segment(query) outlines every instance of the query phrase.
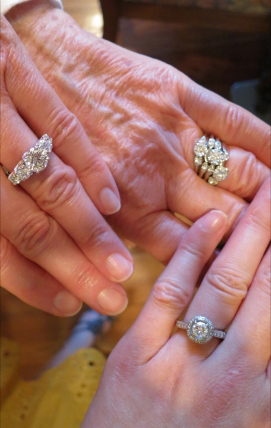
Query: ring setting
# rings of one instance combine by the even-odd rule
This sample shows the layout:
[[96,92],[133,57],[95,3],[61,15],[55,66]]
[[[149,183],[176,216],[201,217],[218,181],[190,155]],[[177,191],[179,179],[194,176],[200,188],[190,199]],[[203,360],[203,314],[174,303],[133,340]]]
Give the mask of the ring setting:
[[47,167],[49,159],[49,154],[52,150],[52,139],[45,133],[31,149],[23,154],[22,158],[11,173],[8,175],[8,179],[10,180],[12,184],[16,185],[23,181],[27,180],[33,173],[39,173]]
[[202,137],[198,139],[194,147],[194,155],[195,153],[194,162],[195,170],[197,174],[211,185],[215,185],[227,178],[229,171],[224,165],[225,161],[229,160],[229,155],[227,151],[223,146],[220,140],[216,139],[213,137],[207,138],[206,136],[202,136]]
[[221,339],[225,339],[226,335],[225,331],[215,329],[211,321],[203,316],[196,316],[191,320],[190,320],[188,324],[183,321],[177,321],[175,326],[181,329],[185,329],[190,340],[196,343],[203,344],[207,343],[214,337]]

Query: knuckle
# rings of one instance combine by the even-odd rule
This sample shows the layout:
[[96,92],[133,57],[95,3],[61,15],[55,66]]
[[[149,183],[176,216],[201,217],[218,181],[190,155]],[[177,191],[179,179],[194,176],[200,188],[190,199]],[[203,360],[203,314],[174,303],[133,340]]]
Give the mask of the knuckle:
[[21,253],[26,254],[37,255],[44,251],[48,247],[49,243],[53,238],[55,229],[54,224],[50,219],[45,213],[40,212],[30,215],[22,220],[20,229],[19,229],[14,237],[13,241],[15,246]]
[[203,255],[203,249],[199,247],[199,243],[195,242],[183,242],[185,243],[181,243],[180,248],[186,253],[193,256],[195,259],[200,260],[202,259]]
[[180,287],[180,282],[177,278],[171,277],[167,277],[157,281],[154,286],[152,293],[154,300],[156,304],[162,307],[167,307],[175,309],[176,308],[182,308],[187,306],[191,298],[191,295],[188,289]]
[[258,232],[259,234],[259,228],[264,229],[269,235],[270,233],[270,214],[268,208],[268,204],[267,204],[262,201],[263,203],[255,204],[251,205],[249,215],[246,216],[246,226]]
[[245,132],[247,128],[248,124],[248,116],[246,116],[242,110],[237,106],[233,104],[230,104],[228,108],[227,112],[225,116],[225,126],[229,135],[230,136],[228,137],[234,141],[237,137],[240,132],[240,128],[241,129]]
[[43,182],[36,191],[36,201],[39,206],[47,212],[51,212],[60,206],[62,206],[69,202],[78,195],[79,191],[79,183],[75,172],[70,166],[66,166],[62,169],[55,168],[50,175],[48,179]]
[[225,266],[218,269],[212,269],[212,272],[208,272],[205,278],[208,284],[224,296],[229,303],[243,300],[247,294],[247,290],[250,284],[249,278],[246,278],[233,268],[229,266]]
[[102,158],[98,153],[94,153],[92,156],[87,158],[84,163],[84,167],[82,168],[78,174],[80,180],[89,179],[90,175],[93,181],[95,181],[99,179],[101,175],[105,172],[105,164]]
[[[251,153],[247,153],[242,162],[239,166],[240,170],[240,174],[238,180],[237,179],[238,184],[238,188],[237,190],[241,193],[243,197],[249,196],[257,186],[259,181],[259,165],[255,155]],[[253,176],[253,181],[252,179]]]
[[96,223],[85,237],[85,241],[81,243],[87,248],[97,247],[100,245],[104,245],[105,242],[109,242],[112,241],[112,236],[110,236],[111,232],[106,223],[104,221]]
[[271,273],[270,266],[263,266],[265,267],[261,268],[257,275],[257,279],[264,293],[266,293],[270,298],[271,278]]
[[52,133],[54,141],[54,147],[58,149],[65,145],[67,140],[72,140],[74,144],[81,136],[82,129],[77,118],[73,113],[66,109],[63,109],[57,112],[54,110],[51,115],[50,119],[52,128]]

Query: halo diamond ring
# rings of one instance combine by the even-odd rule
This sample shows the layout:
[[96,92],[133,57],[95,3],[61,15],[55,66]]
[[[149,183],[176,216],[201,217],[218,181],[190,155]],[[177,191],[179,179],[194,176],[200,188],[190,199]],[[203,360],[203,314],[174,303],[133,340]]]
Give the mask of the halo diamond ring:
[[183,321],[177,321],[175,326],[181,329],[185,329],[189,338],[194,342],[201,344],[204,344],[210,341],[214,337],[221,339],[225,339],[226,335],[225,331],[215,329],[211,321],[206,318],[207,317],[201,316],[195,316],[188,324]]

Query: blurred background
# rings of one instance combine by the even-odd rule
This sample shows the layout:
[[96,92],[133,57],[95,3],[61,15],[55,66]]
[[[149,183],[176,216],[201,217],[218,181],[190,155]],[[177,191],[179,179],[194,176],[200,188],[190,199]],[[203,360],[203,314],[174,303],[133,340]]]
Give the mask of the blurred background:
[[[101,0],[63,0],[65,10],[72,15],[82,27],[100,37],[104,34],[107,39],[114,41],[124,47],[167,62],[182,71],[198,83],[250,109],[267,121],[270,120],[270,7],[269,0]],[[48,361],[61,347],[80,315],[65,319],[55,317],[41,312],[21,302],[4,290],[1,290],[1,334],[17,342],[20,350],[20,374],[27,379],[33,378]],[[137,248],[132,248],[132,252],[135,260],[135,274],[125,285],[127,289],[130,301],[128,309],[118,317],[111,330],[100,337],[96,347],[107,355],[135,319],[146,299],[151,287],[163,268],[157,261]]]

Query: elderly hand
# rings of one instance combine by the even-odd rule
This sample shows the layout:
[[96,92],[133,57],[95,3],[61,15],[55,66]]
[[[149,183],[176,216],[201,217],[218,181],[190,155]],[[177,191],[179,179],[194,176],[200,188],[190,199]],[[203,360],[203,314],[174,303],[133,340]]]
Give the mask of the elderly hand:
[[[253,198],[266,177],[270,174],[270,140],[269,127],[246,111],[196,84],[183,74],[164,63],[128,51],[104,40],[98,39],[78,26],[71,17],[64,12],[45,5],[36,8],[25,5],[14,9],[9,18],[41,72],[56,91],[67,107],[76,114],[90,139],[104,157],[112,172],[121,194],[122,210],[108,220],[118,232],[143,247],[161,261],[167,262],[175,251],[185,227],[171,212],[176,212],[194,221],[211,209],[220,209],[228,215],[230,229],[236,225],[247,206],[247,202]],[[214,134],[226,144],[231,159],[226,164],[229,169],[229,177],[216,187],[212,187],[197,176],[193,170],[193,147],[195,140],[204,133]],[[86,187],[89,183],[85,178],[82,182]],[[44,121],[48,128],[50,118]]]
[[202,269],[227,227],[226,215],[221,212],[213,210],[197,221],[184,235],[176,253],[154,286],[144,308],[133,326],[118,344],[109,357],[100,385],[81,428],[99,427],[138,428],[268,428],[270,421],[270,261],[270,249],[264,254],[270,242],[270,181],[266,181],[261,188],[220,254],[210,268],[189,307],[184,319],[187,324],[196,315],[203,315],[212,321],[215,328],[224,330],[230,325],[226,338],[222,342],[215,338],[204,344],[198,344],[191,341],[184,330],[179,330],[171,336],[176,320],[184,310],[192,297],[195,285]]
[[126,279],[133,273],[132,257],[121,241],[110,228],[99,212],[110,214],[120,209],[119,193],[113,178],[103,159],[92,145],[79,122],[58,97],[36,68],[16,34],[6,19],[1,15],[1,163],[11,172],[22,157],[37,141],[37,137],[47,133],[53,137],[53,151],[46,169],[15,186],[8,180],[1,167],[1,263],[1,285],[30,304],[57,315],[68,315],[78,311],[82,300],[98,311],[113,314],[123,310],[127,303],[126,293],[118,282]]

